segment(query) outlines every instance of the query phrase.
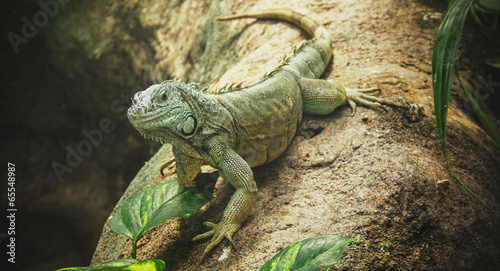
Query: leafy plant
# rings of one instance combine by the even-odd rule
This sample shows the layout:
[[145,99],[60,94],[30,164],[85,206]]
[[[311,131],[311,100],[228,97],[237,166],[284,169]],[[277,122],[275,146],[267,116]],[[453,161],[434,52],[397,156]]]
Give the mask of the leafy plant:
[[119,209],[110,222],[110,228],[113,232],[124,235],[131,239],[132,243],[132,257],[135,258],[138,239],[146,232],[166,220],[175,217],[180,217],[187,218],[193,214],[210,200],[218,176],[218,172],[213,173],[199,173],[195,179],[196,187],[189,188],[177,184],[177,179],[173,179],[150,187],[140,192],[136,195]]
[[146,261],[140,261],[136,259],[131,259],[127,258],[123,259],[114,260],[102,263],[94,266],[88,267],[72,267],[60,269],[56,271],[67,271],[71,270],[76,271],[163,271],[166,265],[164,261],[157,259]]
[[441,142],[441,147],[446,158],[446,131],[447,113],[451,88],[451,84],[453,75],[453,70],[455,67],[455,60],[459,41],[466,16],[469,8],[474,0],[465,0],[461,1],[457,1],[451,6],[443,20],[437,34],[433,53],[432,64],[432,71],[435,112],[439,135]]
[[[449,106],[449,100],[451,88],[451,84],[456,64],[456,57],[458,45],[466,17],[473,0],[456,0],[451,2],[448,11],[441,24],[436,37],[432,60],[432,71],[435,115],[443,154],[449,169],[456,180],[470,193],[482,203],[487,206],[489,206],[461,181],[452,169],[447,156],[446,149],[446,132],[447,114]],[[465,93],[472,105],[478,117],[489,135],[497,142],[497,146],[500,146],[500,140],[493,127],[489,122],[484,114],[475,103],[465,87],[464,89]],[[482,3],[488,5],[489,0],[483,0]]]
[[293,244],[283,249],[261,267],[260,271],[273,271],[275,270],[284,271],[301,270],[299,271],[320,270],[329,270],[338,261],[345,250],[347,245],[358,239],[360,237],[352,238],[347,238],[336,235],[326,235],[324,236],[313,237]]

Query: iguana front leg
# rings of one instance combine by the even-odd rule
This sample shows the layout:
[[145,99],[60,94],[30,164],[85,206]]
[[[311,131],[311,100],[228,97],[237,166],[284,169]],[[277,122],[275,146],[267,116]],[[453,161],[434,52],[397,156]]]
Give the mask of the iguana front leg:
[[236,190],[226,208],[223,214],[222,220],[217,224],[209,222],[203,223],[213,229],[192,239],[197,240],[208,237],[213,236],[209,244],[204,251],[203,257],[222,241],[225,237],[234,245],[232,239],[232,235],[239,229],[241,225],[246,219],[250,213],[257,191],[256,183],[253,178],[253,173],[250,167],[244,159],[240,156],[231,148],[218,140],[210,140],[208,154],[212,161],[213,165],[220,170],[222,177],[234,186]]

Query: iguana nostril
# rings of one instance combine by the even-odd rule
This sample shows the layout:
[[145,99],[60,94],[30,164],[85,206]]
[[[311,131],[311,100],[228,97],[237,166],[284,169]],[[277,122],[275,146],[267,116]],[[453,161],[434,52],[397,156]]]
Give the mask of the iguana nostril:
[[143,107],[140,107],[136,105],[132,105],[127,111],[127,113],[128,117],[134,119],[141,115],[145,112]]

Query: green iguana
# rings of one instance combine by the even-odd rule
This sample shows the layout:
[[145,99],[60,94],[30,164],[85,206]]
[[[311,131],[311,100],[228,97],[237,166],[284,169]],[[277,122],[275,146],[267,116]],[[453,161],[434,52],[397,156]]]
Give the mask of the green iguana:
[[179,185],[194,186],[194,177],[199,173],[201,165],[205,163],[219,170],[221,176],[236,188],[224,212],[220,223],[204,222],[213,229],[192,239],[194,240],[213,236],[203,255],[204,256],[226,238],[233,244],[232,237],[249,215],[257,192],[257,188],[251,168],[271,162],[283,153],[292,140],[301,122],[303,113],[318,115],[326,115],[331,113],[338,107],[348,103],[355,114],[356,103],[375,108],[383,104],[406,108],[410,110],[417,106],[406,102],[397,102],[383,99],[366,94],[377,90],[377,88],[350,90],[335,82],[317,79],[323,72],[332,57],[331,37],[325,28],[306,16],[290,10],[266,10],[221,18],[217,20],[229,20],[243,18],[272,19],[281,19],[295,24],[310,34],[313,38],[297,46],[289,53],[284,55],[261,79],[254,82],[235,82],[223,85],[212,85],[200,90],[195,83],[186,84],[176,80],[169,80],[152,86],[135,94],[132,100],[133,104],[128,111],[128,117],[132,125],[145,137],[172,144]]

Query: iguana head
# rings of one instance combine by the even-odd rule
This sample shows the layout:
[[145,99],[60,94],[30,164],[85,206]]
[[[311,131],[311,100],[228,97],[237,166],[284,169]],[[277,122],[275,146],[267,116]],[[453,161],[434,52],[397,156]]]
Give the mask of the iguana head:
[[128,118],[133,127],[137,129],[141,134],[147,138],[153,139],[163,143],[171,141],[177,138],[188,138],[192,136],[196,133],[198,123],[195,111],[193,107],[193,97],[192,92],[196,91],[193,84],[186,84],[182,82],[174,80],[169,80],[159,84],[153,85],[143,91],[137,92],[132,99],[132,105],[127,111]]

